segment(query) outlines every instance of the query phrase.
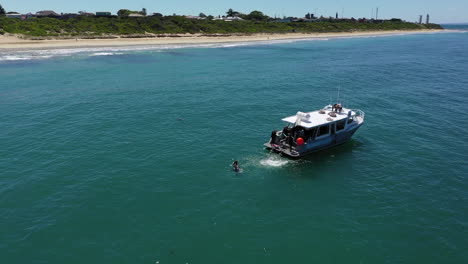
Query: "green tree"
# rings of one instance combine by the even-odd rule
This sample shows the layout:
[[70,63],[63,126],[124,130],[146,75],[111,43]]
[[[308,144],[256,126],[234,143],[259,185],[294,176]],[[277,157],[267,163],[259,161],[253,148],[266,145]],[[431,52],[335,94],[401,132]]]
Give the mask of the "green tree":
[[119,17],[125,17],[129,15],[130,13],[131,15],[131,11],[127,9],[120,9],[117,13]]
[[264,21],[269,19],[270,18],[262,13],[263,12],[257,11],[253,11],[245,17],[247,18],[245,19],[252,20]]
[[199,16],[199,17],[203,17],[203,18],[207,17],[204,13],[200,13]]
[[1,5],[0,3],[0,16],[5,16],[6,13],[5,10]]
[[121,17],[127,17],[131,14],[140,14],[144,15],[145,12],[146,14],[146,9],[144,9],[141,11],[134,11],[126,9],[120,9],[117,13],[118,16]]
[[231,7],[226,13],[228,17],[235,17],[240,15],[240,12],[236,11],[234,11]]

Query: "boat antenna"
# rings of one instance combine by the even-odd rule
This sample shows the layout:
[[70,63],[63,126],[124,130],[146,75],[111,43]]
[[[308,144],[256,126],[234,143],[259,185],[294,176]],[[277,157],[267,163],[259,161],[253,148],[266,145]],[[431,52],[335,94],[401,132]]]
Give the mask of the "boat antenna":
[[340,103],[340,91],[341,85],[339,85],[338,88],[337,103]]
[[343,98],[340,103],[344,108],[344,97],[345,99],[344,95],[342,98]]

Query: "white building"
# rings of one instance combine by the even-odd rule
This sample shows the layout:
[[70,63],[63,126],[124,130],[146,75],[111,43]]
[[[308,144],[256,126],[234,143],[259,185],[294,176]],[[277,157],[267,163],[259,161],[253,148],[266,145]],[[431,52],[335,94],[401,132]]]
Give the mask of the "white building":
[[133,14],[129,14],[128,17],[144,17],[144,15],[136,13],[131,13]]
[[216,20],[231,21],[238,21],[245,20],[239,17],[222,17],[220,18],[215,18],[212,20]]
[[15,18],[22,19],[22,15],[16,12],[10,12],[6,14],[6,17],[11,18]]
[[184,18],[193,19],[200,19],[198,20],[202,19],[206,19],[203,17],[195,16],[187,15],[183,17],[186,17]]

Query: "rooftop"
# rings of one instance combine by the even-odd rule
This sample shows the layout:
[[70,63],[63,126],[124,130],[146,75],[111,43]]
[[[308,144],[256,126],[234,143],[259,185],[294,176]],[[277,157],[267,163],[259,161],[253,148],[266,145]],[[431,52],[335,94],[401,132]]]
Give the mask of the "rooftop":
[[[336,117],[330,116],[329,113],[334,111],[331,110],[331,105],[327,105],[324,109],[310,112],[303,113],[310,116],[308,118],[304,117],[301,121],[299,125],[306,128],[310,128],[337,121],[342,120],[347,118],[349,110],[354,116],[356,113],[350,109],[345,108],[343,107],[341,112],[336,112]],[[296,123],[297,118],[297,114],[292,116],[281,119],[284,121],[292,124]],[[322,111],[325,113],[320,113]]]
[[42,10],[44,11],[39,11],[35,14],[38,16],[61,16],[55,12],[51,10]]

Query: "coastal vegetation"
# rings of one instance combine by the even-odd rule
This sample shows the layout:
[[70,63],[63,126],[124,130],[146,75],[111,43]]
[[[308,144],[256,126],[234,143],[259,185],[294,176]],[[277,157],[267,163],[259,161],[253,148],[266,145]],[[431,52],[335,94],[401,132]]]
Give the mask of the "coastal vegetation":
[[4,8],[0,5],[0,17],[3,16],[5,16],[6,12]]
[[80,16],[68,19],[61,19],[46,17],[25,19],[25,20],[0,16],[0,33],[21,34],[27,36],[41,36],[62,37],[85,36],[94,37],[114,35],[147,35],[196,33],[207,34],[243,34],[266,33],[287,33],[291,32],[302,33],[325,32],[345,32],[379,30],[405,30],[440,29],[441,25],[433,24],[418,24],[406,22],[399,20],[387,20],[377,23],[357,21],[328,19],[311,22],[300,21],[290,22],[280,22],[276,20],[272,20],[259,11],[254,11],[249,14],[236,14],[233,10],[231,15],[241,15],[244,20],[229,21],[217,20],[210,16],[203,19],[195,19],[182,16],[157,16],[127,17],[134,11],[126,10],[121,10],[121,16],[100,17],[96,16]]
[[126,9],[120,9],[117,14],[120,17],[127,17],[131,14],[140,14],[144,16],[148,15],[147,14],[147,12],[145,8],[143,8],[142,11],[134,11]]

